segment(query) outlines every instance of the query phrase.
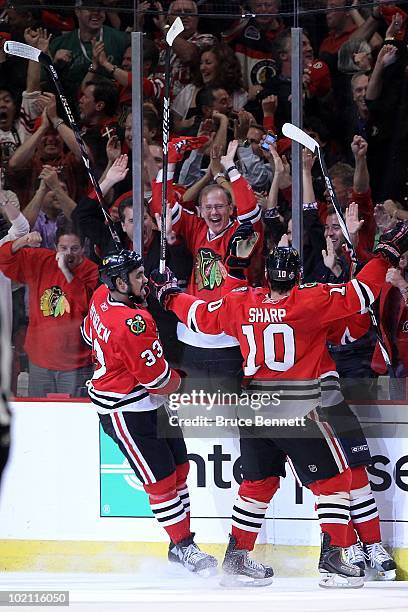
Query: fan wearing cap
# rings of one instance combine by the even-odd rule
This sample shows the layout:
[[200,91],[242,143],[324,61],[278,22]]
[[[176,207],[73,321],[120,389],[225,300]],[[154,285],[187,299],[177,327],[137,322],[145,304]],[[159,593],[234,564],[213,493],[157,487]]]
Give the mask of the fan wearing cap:
[[170,419],[165,407],[166,396],[176,390],[180,383],[180,374],[171,368],[163,355],[163,350],[154,320],[146,305],[148,289],[142,258],[134,251],[122,250],[105,256],[99,269],[102,285],[95,292],[91,300],[88,313],[81,327],[83,338],[92,350],[96,368],[88,386],[89,395],[98,412],[100,421],[105,433],[111,437],[125,456],[148,495],[153,514],[170,537],[169,560],[180,564],[190,571],[200,574],[213,572],[217,564],[216,559],[201,551],[194,542],[190,526],[189,498],[186,480],[189,469],[186,446],[175,416]]

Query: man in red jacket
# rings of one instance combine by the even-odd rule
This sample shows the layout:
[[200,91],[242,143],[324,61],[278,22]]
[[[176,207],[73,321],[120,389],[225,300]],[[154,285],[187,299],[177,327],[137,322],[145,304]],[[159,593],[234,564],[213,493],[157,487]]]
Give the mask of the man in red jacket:
[[49,393],[66,393],[75,396],[79,389],[92,374],[91,355],[89,349],[82,343],[79,327],[87,311],[90,298],[97,284],[98,270],[97,265],[85,258],[82,240],[70,222],[58,230],[56,237],[56,252],[48,249],[38,248],[41,243],[41,236],[36,232],[29,233],[13,242],[9,242],[0,248],[0,268],[3,273],[14,281],[26,284],[29,290],[29,304],[28,309],[29,319],[25,347],[29,360],[29,397],[42,397]]

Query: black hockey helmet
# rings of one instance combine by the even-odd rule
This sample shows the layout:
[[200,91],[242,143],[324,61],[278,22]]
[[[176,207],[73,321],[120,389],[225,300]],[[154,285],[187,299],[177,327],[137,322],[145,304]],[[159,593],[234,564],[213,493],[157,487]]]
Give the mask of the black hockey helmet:
[[117,252],[108,254],[103,258],[101,266],[99,268],[99,275],[101,282],[107,286],[110,290],[115,291],[117,290],[116,283],[116,278],[120,277],[129,285],[129,273],[143,265],[142,257],[134,251],[122,249],[120,252]]
[[292,247],[275,247],[270,254],[267,255],[266,260],[266,271],[268,280],[270,284],[280,283],[284,283],[290,286],[294,286],[299,278],[300,270],[300,259],[298,251]]

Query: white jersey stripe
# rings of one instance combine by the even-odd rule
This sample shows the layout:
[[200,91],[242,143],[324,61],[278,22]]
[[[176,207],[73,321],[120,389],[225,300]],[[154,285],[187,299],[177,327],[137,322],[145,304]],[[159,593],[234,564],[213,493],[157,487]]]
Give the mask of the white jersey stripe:
[[206,303],[202,300],[196,300],[191,306],[188,312],[187,319],[187,324],[188,328],[193,330],[194,331],[198,332],[199,330],[196,319],[196,311],[199,305],[203,303]]
[[359,281],[360,286],[362,286],[367,293],[370,303],[371,304],[375,301],[375,297],[370,288],[370,287],[361,281]]
[[259,221],[261,217],[261,209],[259,206],[255,206],[257,207],[253,209],[249,212],[244,214],[238,215],[237,220],[241,223],[245,222],[245,221],[253,223],[253,224]]
[[167,362],[165,362],[165,368],[163,372],[154,380],[149,383],[144,383],[144,386],[148,389],[160,388],[165,386],[168,382],[170,378],[171,374],[171,371]]

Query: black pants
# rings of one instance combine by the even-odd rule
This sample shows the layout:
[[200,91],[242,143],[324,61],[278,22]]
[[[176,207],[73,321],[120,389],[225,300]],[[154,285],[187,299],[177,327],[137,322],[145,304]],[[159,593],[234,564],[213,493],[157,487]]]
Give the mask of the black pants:
[[347,403],[343,401],[339,405],[319,409],[319,414],[321,418],[329,423],[341,445],[350,467],[354,467],[362,465],[370,465],[371,461],[371,456],[366,437],[362,429],[357,417]]
[[305,426],[297,428],[299,434],[293,435],[293,427],[290,431],[282,426],[279,433],[275,427],[270,438],[259,437],[259,428],[253,426],[240,428],[240,442],[243,477],[247,480],[261,480],[271,476],[285,476],[285,470],[284,466],[286,456],[292,464],[296,473],[303,485],[307,485],[317,480],[326,479],[342,473],[348,466],[343,452],[335,438],[334,433],[328,424],[306,417]]
[[111,437],[119,447],[142,484],[151,484],[163,479],[173,473],[177,465],[187,462],[187,451],[182,432],[176,420],[176,416],[171,418],[174,425],[171,425],[166,410],[163,406],[156,410],[135,412],[113,412],[109,414],[99,415],[100,421],[105,433]]
[[188,376],[184,383],[183,390],[188,391],[192,389],[203,389],[207,392],[215,393],[219,391],[228,392],[235,392],[239,393],[242,376],[242,356],[239,347],[215,348],[202,348],[189,345],[183,343],[182,362],[182,369],[185,370]]

